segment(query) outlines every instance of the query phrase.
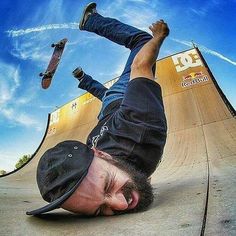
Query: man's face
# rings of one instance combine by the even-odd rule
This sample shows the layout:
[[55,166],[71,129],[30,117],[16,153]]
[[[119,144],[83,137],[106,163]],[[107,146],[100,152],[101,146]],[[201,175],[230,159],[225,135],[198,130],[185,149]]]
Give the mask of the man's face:
[[[95,152],[95,157],[89,169],[88,173],[76,191],[63,203],[62,208],[78,214],[91,215],[97,216],[98,215],[110,215],[119,214],[127,212],[134,212],[143,210],[149,206],[153,200],[152,188],[145,176],[126,163],[113,161],[109,155],[103,152]],[[109,158],[105,161],[104,157]]]

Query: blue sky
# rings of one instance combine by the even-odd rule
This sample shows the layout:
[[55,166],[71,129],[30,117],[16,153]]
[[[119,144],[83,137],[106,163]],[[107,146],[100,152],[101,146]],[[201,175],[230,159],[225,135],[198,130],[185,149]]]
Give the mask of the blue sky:
[[[93,34],[78,30],[78,24],[83,8],[90,1],[56,0],[22,0],[1,0],[0,5],[0,67],[1,71],[0,76],[0,169],[13,170],[16,162],[22,155],[33,153],[42,139],[46,126],[48,113],[83,93],[83,91],[77,88],[77,83],[70,74],[74,68],[80,65],[89,74],[99,81],[104,82],[113,78],[120,74],[128,56],[128,50],[112,43]],[[236,0],[197,0],[191,1],[169,0],[120,0],[114,1],[97,1],[99,12],[104,15],[117,18],[122,21],[148,31],[148,26],[153,22],[159,19],[163,19],[168,22],[171,32],[169,37],[165,42],[160,53],[160,58],[191,48],[191,39],[198,45],[220,86],[234,107],[236,107],[236,19],[235,15],[236,9]],[[52,52],[50,45],[65,37],[69,40],[62,59],[52,85],[48,90],[41,90],[41,82],[38,74],[46,68]]]

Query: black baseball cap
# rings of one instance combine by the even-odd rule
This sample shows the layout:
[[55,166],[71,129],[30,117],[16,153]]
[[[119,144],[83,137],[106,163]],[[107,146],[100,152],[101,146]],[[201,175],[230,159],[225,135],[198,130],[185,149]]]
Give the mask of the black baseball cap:
[[37,182],[40,192],[42,196],[45,201],[50,203],[38,209],[26,212],[27,215],[37,215],[48,212],[55,209],[60,207],[74,192],[78,187],[86,175],[94,157],[94,151],[84,144],[78,141],[72,140],[68,140],[57,144],[56,146],[46,151],[41,158],[38,164],[37,171]]

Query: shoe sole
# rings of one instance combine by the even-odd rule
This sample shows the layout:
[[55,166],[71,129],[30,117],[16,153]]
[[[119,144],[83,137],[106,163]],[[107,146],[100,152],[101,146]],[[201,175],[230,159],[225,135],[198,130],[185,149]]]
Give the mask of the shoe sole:
[[95,2],[91,2],[93,3],[90,3],[84,8],[82,16],[82,19],[80,20],[79,27],[80,30],[83,30],[84,26],[85,21],[84,23],[85,13],[89,10],[95,8],[96,8],[97,4]]

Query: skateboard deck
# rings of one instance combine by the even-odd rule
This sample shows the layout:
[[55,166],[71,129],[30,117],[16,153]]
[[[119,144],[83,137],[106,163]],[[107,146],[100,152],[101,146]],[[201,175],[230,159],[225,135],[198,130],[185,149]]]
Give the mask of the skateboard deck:
[[50,85],[53,77],[55,73],[59,63],[66,44],[68,40],[65,38],[56,43],[51,45],[54,49],[53,53],[47,68],[45,72],[44,73],[40,73],[39,76],[42,77],[42,81],[41,84],[43,89],[47,89]]

